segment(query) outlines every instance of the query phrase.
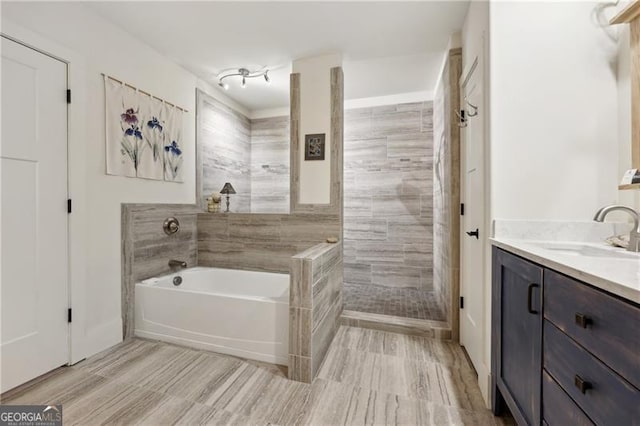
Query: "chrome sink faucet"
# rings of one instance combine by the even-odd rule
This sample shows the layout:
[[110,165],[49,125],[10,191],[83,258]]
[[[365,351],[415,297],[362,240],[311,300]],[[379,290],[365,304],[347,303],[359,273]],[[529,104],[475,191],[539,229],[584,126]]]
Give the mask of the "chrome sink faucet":
[[600,222],[604,222],[605,217],[612,211],[623,211],[628,213],[632,216],[634,223],[633,228],[630,233],[628,251],[635,252],[640,252],[640,213],[633,209],[622,205],[612,205],[604,207],[599,210],[594,217],[594,220]]
[[185,261],[175,260],[169,260],[168,265],[171,270],[174,271],[187,268],[187,264]]

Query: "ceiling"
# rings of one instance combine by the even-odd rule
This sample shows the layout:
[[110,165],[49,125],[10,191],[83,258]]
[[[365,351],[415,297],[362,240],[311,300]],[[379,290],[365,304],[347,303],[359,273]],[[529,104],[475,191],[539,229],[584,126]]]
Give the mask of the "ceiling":
[[266,66],[278,68],[271,72],[272,84],[268,87],[262,79],[249,80],[245,89],[232,84],[226,94],[251,111],[288,106],[288,74],[292,60],[327,53],[343,53],[345,80],[345,98],[351,99],[429,90],[433,89],[450,35],[461,29],[469,1],[381,2],[158,2],[88,2],[93,10],[208,82],[216,84],[215,76],[220,70],[242,66],[255,70]]

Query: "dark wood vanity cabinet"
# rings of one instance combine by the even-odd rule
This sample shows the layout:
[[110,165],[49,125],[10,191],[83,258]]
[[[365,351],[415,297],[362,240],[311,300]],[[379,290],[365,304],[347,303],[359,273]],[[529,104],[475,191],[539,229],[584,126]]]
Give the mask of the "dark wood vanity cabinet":
[[493,252],[492,325],[492,398],[494,414],[500,414],[506,404],[519,425],[640,425],[640,307],[632,303],[495,247]]
[[494,411],[499,412],[502,404],[507,403],[515,419],[521,424],[540,424],[540,410],[541,382],[540,378],[542,338],[542,303],[541,294],[542,290],[543,268],[501,250],[494,250],[493,265],[493,273],[492,306],[499,308],[492,311],[492,379],[500,393],[493,396]]

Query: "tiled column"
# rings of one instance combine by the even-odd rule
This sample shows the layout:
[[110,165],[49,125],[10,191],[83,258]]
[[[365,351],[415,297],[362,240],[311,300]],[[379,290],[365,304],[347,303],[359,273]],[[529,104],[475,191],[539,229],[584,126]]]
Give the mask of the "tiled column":
[[291,258],[290,288],[289,349],[289,379],[310,383],[315,378],[339,325],[342,311],[342,291],[343,269],[341,244],[322,243]]

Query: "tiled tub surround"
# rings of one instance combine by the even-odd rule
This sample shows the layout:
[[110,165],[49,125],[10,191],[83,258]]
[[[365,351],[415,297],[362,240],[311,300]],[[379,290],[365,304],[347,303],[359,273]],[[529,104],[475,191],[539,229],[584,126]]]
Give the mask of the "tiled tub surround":
[[[190,266],[196,266],[198,258],[197,248],[196,214],[202,210],[193,205],[167,204],[122,204],[121,210],[122,278],[122,301],[123,338],[133,337],[134,299],[134,289],[135,283],[145,279],[171,272],[167,264],[169,259],[183,260]],[[180,231],[172,235],[165,234],[162,225],[165,219],[174,216],[180,221]]]
[[316,376],[339,326],[342,309],[342,291],[343,275],[342,248],[340,243],[333,244],[322,243],[294,256],[291,260],[289,316],[289,367],[288,374],[290,379],[310,383]]
[[[389,301],[377,303],[380,286],[387,288],[410,288],[420,293],[433,291],[433,143],[432,102],[414,103],[345,110],[344,175],[344,230],[345,294],[354,291],[362,296],[357,299],[347,296],[345,310],[365,310],[372,313],[382,313]],[[426,310],[403,305],[404,298],[398,298],[392,311],[408,317],[422,317]],[[371,290],[371,299],[366,293]]]
[[[315,302],[314,327],[308,347],[316,348],[311,355],[301,355],[295,361],[310,360],[321,360],[307,364],[316,371],[324,355],[323,350],[329,343],[338,324],[342,308],[341,290],[342,280],[342,245],[323,243],[329,236],[340,236],[339,214],[216,214],[202,213],[196,206],[186,205],[140,204],[122,204],[123,279],[123,298],[122,302],[124,337],[129,338],[134,336],[135,283],[153,277],[165,275],[171,272],[167,264],[169,259],[185,260],[190,267],[196,265],[229,269],[273,272],[289,274],[293,256],[302,252],[316,264],[313,276],[318,278],[318,264],[322,270],[321,280],[309,284],[309,289],[315,283],[314,292],[308,293],[316,302],[309,300],[300,306],[298,297],[294,300],[296,307],[309,306]],[[170,216],[176,216],[181,224],[180,232],[166,236],[161,225]],[[329,255],[315,256],[307,250],[319,244]],[[330,311],[323,310],[326,303],[330,303]]]
[[291,257],[331,237],[340,235],[339,215],[324,214],[209,214],[197,214],[198,265],[203,266],[273,272],[289,273]]
[[459,241],[460,237],[460,180],[460,130],[455,113],[460,110],[459,81],[462,71],[462,50],[458,48],[449,51],[441,77],[441,82],[437,89],[434,101],[433,115],[434,127],[434,197],[433,216],[434,238],[433,248],[434,268],[434,292],[435,302],[442,310],[444,319],[450,325],[453,340],[458,340],[459,324],[459,316],[458,309],[452,309],[457,303],[459,295],[460,251]]
[[[251,119],[198,90],[197,132],[198,170],[200,185],[198,197],[205,206],[204,200],[214,192],[219,192],[225,182],[231,182],[237,192],[231,196],[230,211],[242,213],[256,212],[261,213],[287,213],[289,209],[290,164],[289,117],[284,116],[256,119]],[[221,205],[223,211],[226,207],[223,200]]]
[[[496,220],[494,224],[494,236],[491,240],[494,245],[573,278],[588,283],[593,286],[636,303],[640,303],[640,254],[628,252],[624,249],[609,247],[605,244],[605,239],[612,235],[628,234],[632,224],[622,223],[573,222],[556,222],[501,220]],[[594,257],[588,253],[583,254],[563,251],[568,247],[585,247],[611,254]]]

